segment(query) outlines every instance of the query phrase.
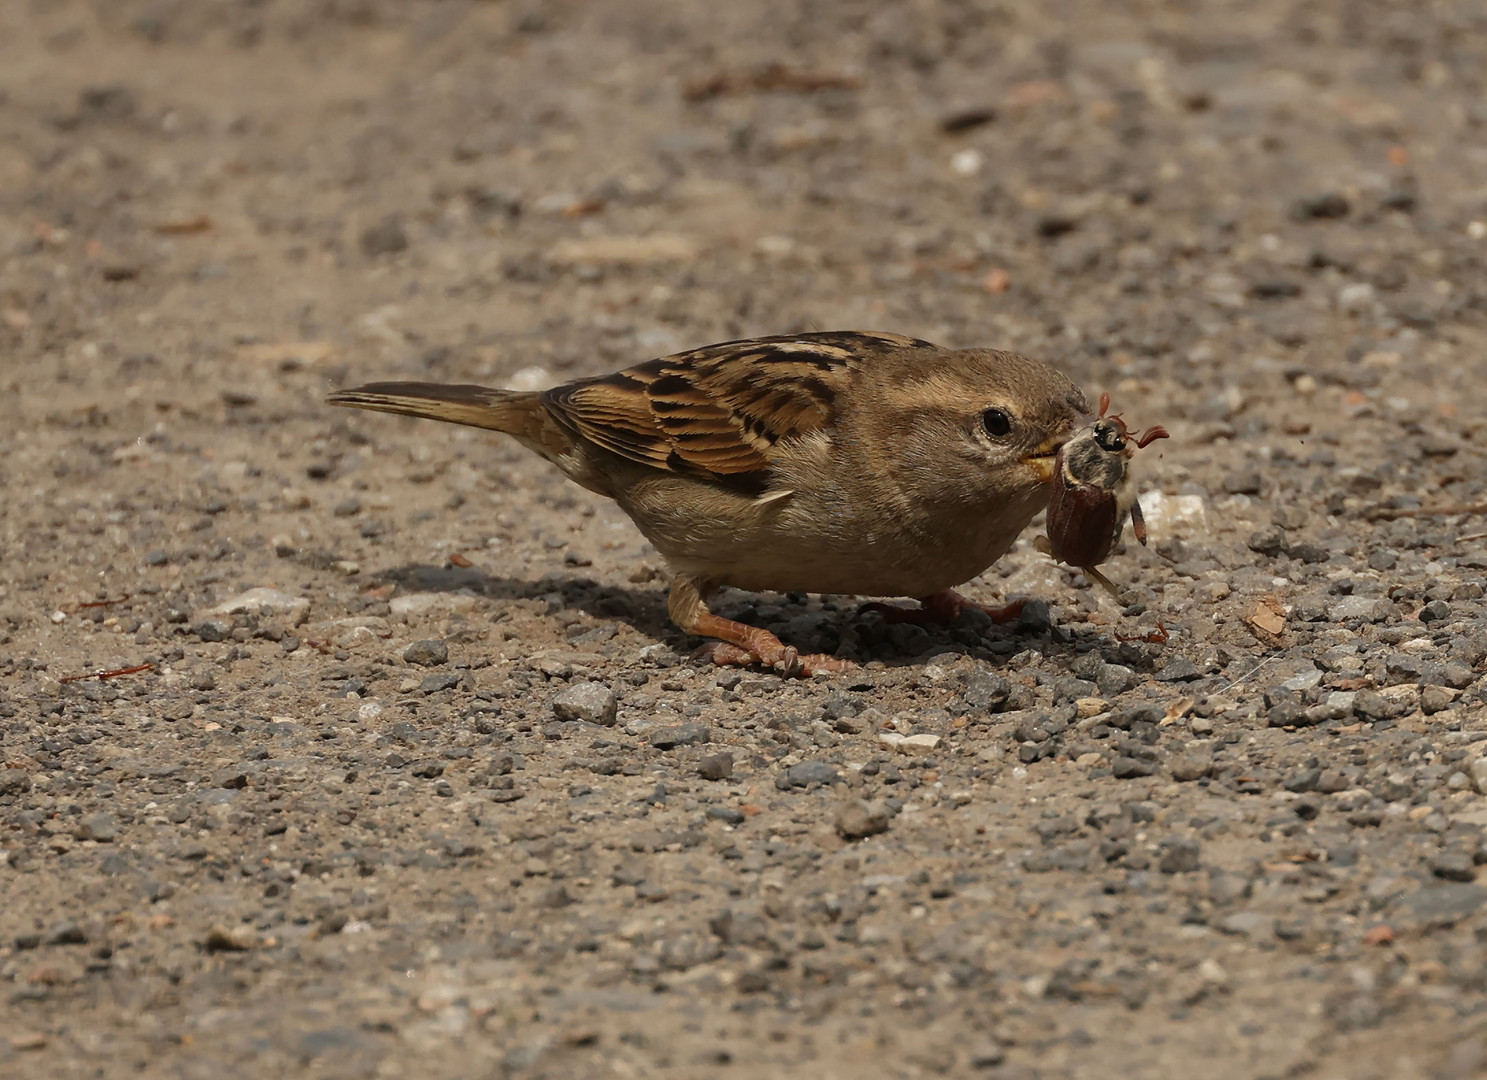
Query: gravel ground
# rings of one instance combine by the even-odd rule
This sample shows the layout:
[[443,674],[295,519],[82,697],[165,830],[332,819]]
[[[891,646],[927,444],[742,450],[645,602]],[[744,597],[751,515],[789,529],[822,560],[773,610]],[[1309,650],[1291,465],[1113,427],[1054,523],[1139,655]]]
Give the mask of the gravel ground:
[[[0,7],[0,857],[0,1073],[8,1078],[221,1077],[1290,1077],[1467,1080],[1487,1071],[1487,708],[1487,420],[1487,4],[1476,2],[903,3],[28,0]],[[970,594],[1035,598],[1017,626],[888,627],[849,598],[730,594],[720,608],[862,667],[808,683],[708,667],[664,617],[664,570],[626,518],[506,441],[482,433],[324,408],[328,388],[385,376],[537,386],[738,335],[868,327],[1043,356],[1171,438],[1139,456],[1153,546],[1119,553],[1105,569],[1127,587],[1125,609],[1022,541]]]

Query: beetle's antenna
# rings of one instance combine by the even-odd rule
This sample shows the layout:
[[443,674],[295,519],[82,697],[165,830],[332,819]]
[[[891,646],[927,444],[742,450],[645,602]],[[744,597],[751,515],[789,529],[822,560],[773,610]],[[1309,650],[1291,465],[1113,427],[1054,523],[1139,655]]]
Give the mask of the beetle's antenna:
[[1138,449],[1143,448],[1150,443],[1159,439],[1170,438],[1170,434],[1164,427],[1158,426],[1153,426],[1142,433],[1136,440],[1136,445]]

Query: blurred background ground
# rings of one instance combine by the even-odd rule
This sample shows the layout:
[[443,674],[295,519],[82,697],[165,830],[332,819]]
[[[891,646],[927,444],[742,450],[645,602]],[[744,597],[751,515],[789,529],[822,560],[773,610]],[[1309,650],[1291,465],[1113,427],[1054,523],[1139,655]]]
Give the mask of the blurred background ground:
[[[15,0],[0,7],[0,874],[0,1072],[7,1076],[999,1076],[1467,1078],[1486,1072],[1485,705],[1487,518],[1414,511],[1483,504],[1487,319],[1487,6],[1480,2],[1034,3],[529,3],[452,0]],[[970,593],[1045,600],[1020,627],[884,628],[841,598],[732,597],[724,608],[864,663],[861,673],[803,684],[706,668],[665,618],[663,567],[622,515],[497,438],[324,408],[329,387],[386,376],[538,386],[734,336],[840,328],[880,329],[1043,356],[1174,438],[1142,453],[1154,542],[1108,566],[1131,590],[1124,611],[1022,543]]]

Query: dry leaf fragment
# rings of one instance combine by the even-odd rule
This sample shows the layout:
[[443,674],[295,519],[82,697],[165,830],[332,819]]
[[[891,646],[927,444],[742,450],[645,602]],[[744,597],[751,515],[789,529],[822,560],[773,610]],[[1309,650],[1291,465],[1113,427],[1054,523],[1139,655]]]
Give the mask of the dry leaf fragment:
[[1182,697],[1170,703],[1166,709],[1163,719],[1159,722],[1159,726],[1166,726],[1174,723],[1190,712],[1196,703],[1193,697]]
[[1267,594],[1259,599],[1252,613],[1248,616],[1247,621],[1255,630],[1271,637],[1278,637],[1285,629],[1285,616],[1284,609],[1277,597],[1272,594]]

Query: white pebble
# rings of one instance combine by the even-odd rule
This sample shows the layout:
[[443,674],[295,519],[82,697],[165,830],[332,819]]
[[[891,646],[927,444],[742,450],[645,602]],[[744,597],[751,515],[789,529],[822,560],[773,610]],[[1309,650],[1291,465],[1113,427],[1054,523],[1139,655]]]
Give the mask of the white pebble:
[[219,604],[211,610],[210,614],[224,615],[249,613],[280,617],[291,626],[297,626],[304,622],[310,609],[310,601],[307,597],[296,596],[274,588],[258,587],[243,592]]
[[1202,496],[1194,495],[1181,495],[1169,496],[1158,489],[1140,494],[1139,501],[1143,516],[1150,532],[1165,535],[1184,533],[1206,532],[1208,526],[1206,503]]
[[975,149],[968,148],[955,152],[950,161],[950,168],[956,174],[962,176],[972,176],[980,172],[984,164],[984,157],[981,152]]
[[931,734],[919,734],[903,737],[896,748],[901,752],[912,754],[927,754],[933,752],[939,745],[942,740],[940,736]]

